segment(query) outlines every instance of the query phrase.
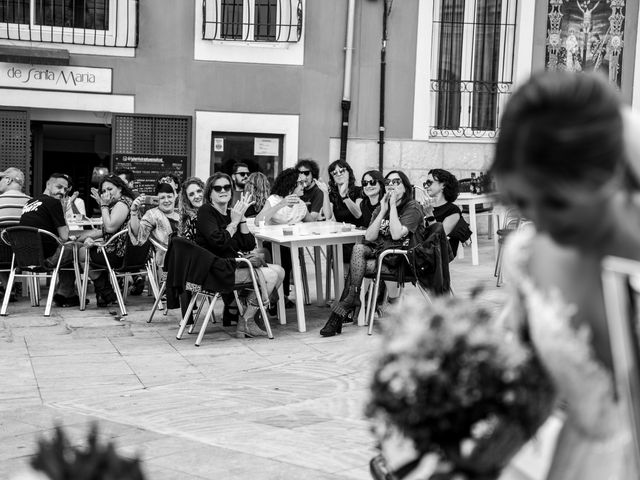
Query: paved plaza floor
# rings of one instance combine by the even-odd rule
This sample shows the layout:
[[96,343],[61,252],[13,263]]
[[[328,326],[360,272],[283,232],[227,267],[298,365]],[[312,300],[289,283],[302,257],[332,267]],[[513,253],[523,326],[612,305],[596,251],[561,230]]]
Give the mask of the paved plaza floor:
[[[381,335],[368,336],[365,327],[346,326],[338,337],[322,338],[318,333],[329,314],[328,307],[308,306],[306,333],[298,333],[293,318],[285,327],[273,322],[275,339],[235,339],[233,329],[211,324],[200,348],[194,347],[194,334],[176,340],[178,313],[174,311],[167,316],[157,315],[152,323],[145,323],[152,300],[147,296],[129,298],[130,315],[121,320],[102,309],[96,310],[94,297],[86,310],[54,308],[50,318],[43,317],[44,307],[32,308],[26,298],[9,305],[9,316],[0,318],[0,478],[9,479],[25,467],[34,451],[38,436],[50,435],[55,424],[62,424],[74,443],[83,444],[90,424],[97,421],[102,437],[113,440],[120,454],[141,456],[147,479],[369,479],[368,461],[377,451],[363,412],[374,357]],[[480,246],[480,266],[472,266],[469,250],[465,259],[456,259],[450,267],[456,294],[464,297],[477,284],[485,287],[482,298],[497,310],[504,300],[505,289],[495,287],[493,242],[483,239]],[[502,477],[511,480],[527,479],[517,468],[510,468]]]

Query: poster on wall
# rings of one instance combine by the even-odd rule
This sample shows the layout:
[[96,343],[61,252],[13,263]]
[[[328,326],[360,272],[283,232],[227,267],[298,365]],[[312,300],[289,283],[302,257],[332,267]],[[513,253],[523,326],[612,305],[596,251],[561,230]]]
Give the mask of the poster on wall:
[[546,57],[545,62],[547,70],[586,71],[599,71],[606,75],[610,82],[620,87],[623,49],[623,37],[625,22],[625,0],[549,0],[548,11]]

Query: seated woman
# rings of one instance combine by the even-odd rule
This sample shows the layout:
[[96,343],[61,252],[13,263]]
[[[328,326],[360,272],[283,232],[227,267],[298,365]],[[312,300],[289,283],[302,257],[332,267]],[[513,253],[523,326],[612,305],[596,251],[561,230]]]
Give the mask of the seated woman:
[[245,184],[244,191],[245,194],[249,194],[253,198],[254,204],[250,206],[245,214],[246,218],[255,218],[264,206],[269,195],[270,189],[270,184],[267,176],[259,172],[255,172],[250,174]]
[[[175,209],[175,192],[171,185],[167,184],[158,184],[156,192],[158,199],[158,206],[150,209],[146,211],[141,219],[139,217],[140,206],[145,203],[146,197],[144,194],[137,197],[133,202],[131,206],[131,218],[129,222],[129,234],[133,245],[137,245],[145,243],[150,237],[158,243],[168,249],[170,237],[178,231],[179,220],[179,216]],[[158,249],[155,254],[156,265],[161,269],[164,264],[164,259],[166,251]]]
[[442,169],[433,169],[428,172],[427,180],[423,183],[429,198],[428,202],[423,207],[426,218],[429,223],[436,221],[442,223],[449,240],[450,245],[455,257],[461,239],[456,234],[456,226],[462,214],[460,208],[453,203],[458,198],[459,192],[459,186],[458,181],[454,175],[447,171]]
[[179,220],[178,235],[195,242],[197,212],[203,203],[205,184],[199,177],[191,177],[183,182],[181,192],[178,210],[179,210]]
[[[340,301],[334,303],[331,316],[319,333],[323,336],[332,336],[341,332],[343,320],[356,318],[360,307],[360,291],[365,273],[375,273],[377,256],[384,250],[391,248],[408,248],[412,236],[423,223],[423,213],[420,204],[412,199],[412,186],[407,176],[403,172],[395,170],[388,173],[385,178],[386,192],[373,214],[373,218],[365,234],[365,242],[354,246],[350,263],[350,271]],[[384,267],[388,273],[390,268]]]
[[[227,258],[235,258],[242,252],[250,252],[255,246],[255,239],[246,226],[245,212],[252,203],[251,196],[243,194],[238,202],[230,210],[228,205],[232,197],[232,181],[228,174],[216,173],[207,180],[205,188],[203,206],[198,210],[196,224],[196,243],[220,257]],[[242,317],[238,321],[236,335],[241,338],[246,337],[265,336],[266,332],[256,324],[254,317],[259,311],[256,299],[256,292],[252,292],[247,300],[247,307]],[[267,292],[263,292],[268,295],[281,283],[284,276],[284,270],[279,266],[268,263],[266,267],[257,268],[256,272],[264,278]],[[235,277],[236,283],[243,283],[251,279],[248,268],[237,268]]]
[[[93,230],[84,232],[79,236],[78,240],[84,241],[84,247],[81,253],[81,258],[88,253],[92,263],[101,266],[106,265],[104,257],[96,248],[91,248],[97,238],[106,242],[119,231],[127,229],[130,218],[130,210],[134,195],[126,183],[119,177],[115,175],[108,175],[101,179],[98,189],[92,188],[91,193],[92,197],[100,206],[102,222],[102,230]],[[117,298],[106,271],[90,271],[89,276],[92,280],[94,285],[98,307],[103,307],[116,302]],[[106,248],[107,256],[112,267],[117,267],[121,265],[126,251],[127,235],[122,235],[116,239]]]
[[[299,175],[297,169],[289,168],[284,170],[277,176],[271,189],[271,194],[266,200],[264,206],[257,216],[255,222],[264,221],[267,225],[284,224],[294,224],[307,220],[311,221],[313,217],[309,213],[306,205],[300,198],[303,192],[304,182],[298,179]],[[289,247],[280,247],[281,255],[281,263],[285,273],[283,287],[286,308],[293,308],[294,304],[288,297],[290,293],[290,281],[292,265]],[[268,247],[267,242],[264,247]]]
[[362,192],[361,188],[355,185],[355,177],[351,167],[345,160],[336,160],[329,165],[328,170],[330,175],[329,182],[329,196],[335,221],[353,224],[358,224],[359,220],[362,216],[361,206],[362,198]]
[[360,205],[362,215],[357,224],[362,227],[367,228],[371,222],[373,213],[378,206],[385,193],[384,178],[382,174],[377,170],[371,170],[364,173],[361,180],[362,190],[362,201]]

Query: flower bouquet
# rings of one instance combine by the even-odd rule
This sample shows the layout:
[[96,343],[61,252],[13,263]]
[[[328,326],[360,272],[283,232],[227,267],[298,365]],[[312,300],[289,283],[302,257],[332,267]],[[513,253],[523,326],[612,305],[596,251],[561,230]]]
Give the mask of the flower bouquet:
[[529,344],[497,324],[490,312],[476,301],[441,297],[429,305],[416,299],[403,303],[402,310],[393,313],[372,382],[370,399],[365,413],[376,422],[376,430],[384,439],[384,431],[397,430],[411,442],[418,455],[436,454],[442,463],[449,466],[447,475],[433,475],[428,478],[452,478],[459,474],[474,479],[495,479],[510,460],[535,433],[552,411],[555,399],[552,385]]

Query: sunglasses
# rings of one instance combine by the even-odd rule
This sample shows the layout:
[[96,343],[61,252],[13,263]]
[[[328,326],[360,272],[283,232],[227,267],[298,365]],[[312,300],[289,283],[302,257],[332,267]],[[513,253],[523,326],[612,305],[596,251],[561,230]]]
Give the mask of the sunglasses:
[[333,176],[338,176],[344,173],[346,170],[345,168],[341,168],[339,167],[332,171],[331,174]]
[[248,172],[236,172],[236,175],[241,175],[239,176],[246,177],[250,175],[250,173]]
[[392,185],[397,186],[401,185],[402,184],[402,180],[399,178],[395,178],[393,179],[389,179],[385,180],[385,185],[388,186]]
[[365,180],[361,182],[363,187],[369,186],[373,187],[374,186],[378,183],[376,180]]
[[298,173],[303,175],[307,176],[311,174],[311,171],[309,170],[298,170]]
[[216,185],[212,186],[212,188],[215,192],[219,193],[223,191],[227,192],[231,190],[231,186],[230,184],[226,184],[224,185]]
[[423,184],[424,187],[429,187],[435,182],[437,182],[437,180],[426,180]]

